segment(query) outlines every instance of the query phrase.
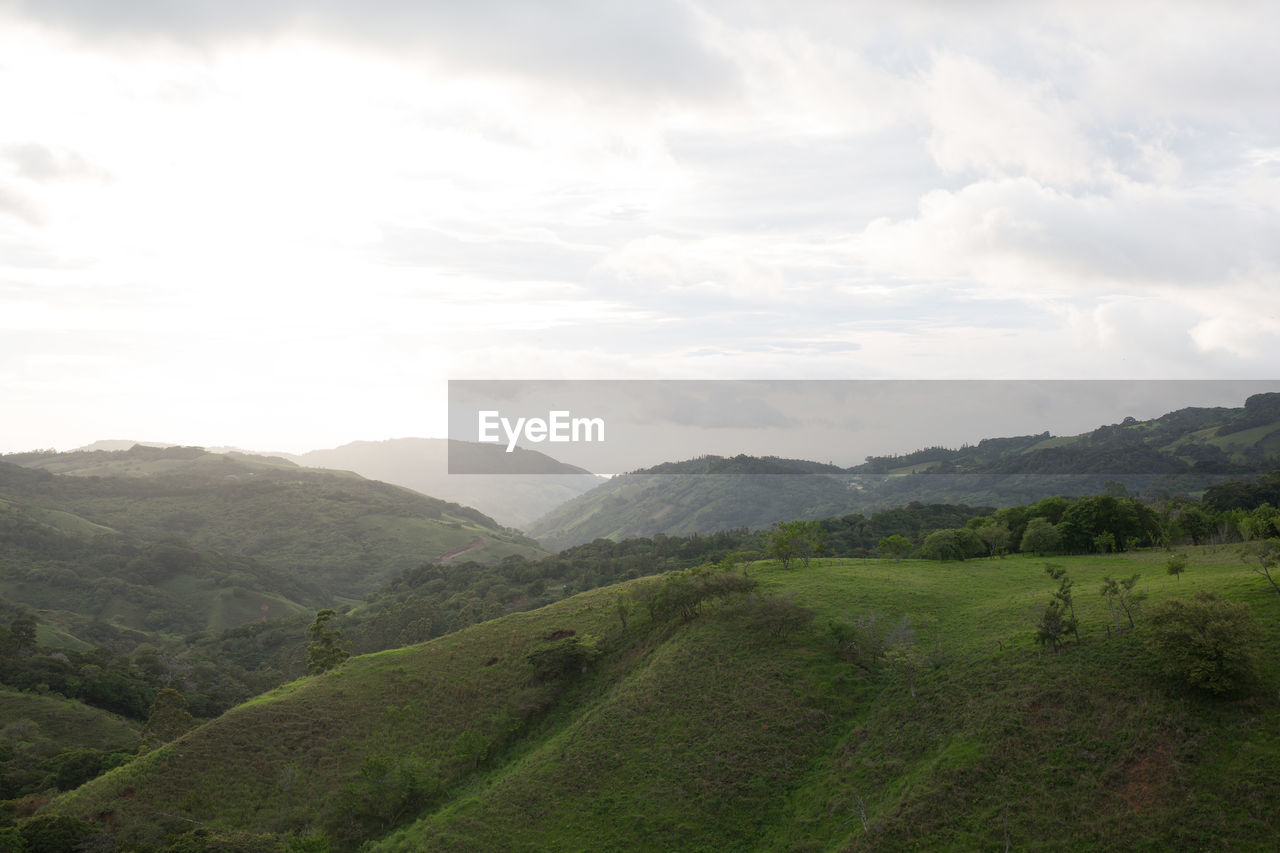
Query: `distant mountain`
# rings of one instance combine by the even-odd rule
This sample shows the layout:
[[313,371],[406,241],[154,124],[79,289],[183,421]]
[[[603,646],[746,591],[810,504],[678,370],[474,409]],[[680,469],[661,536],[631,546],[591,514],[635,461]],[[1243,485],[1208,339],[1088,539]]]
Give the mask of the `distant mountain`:
[[[78,452],[107,451],[111,452],[128,450],[137,445],[156,448],[178,446],[172,443],[156,442],[147,442],[116,439],[112,440],[100,440],[78,448],[74,448],[69,452],[73,453]],[[215,448],[207,448],[212,451],[217,452]]]
[[[518,448],[510,455],[501,446],[442,439],[404,438],[381,441],[357,441],[336,448],[285,457],[300,465],[352,471],[366,477],[410,488],[428,495],[474,507],[505,524],[520,529],[569,500],[603,483],[605,479],[576,466],[568,465],[539,452]],[[449,474],[449,458],[452,454],[455,466],[470,471],[490,471],[503,473]]]
[[1048,496],[1095,494],[1118,482],[1132,492],[1198,493],[1211,484],[1263,472],[1280,464],[1280,393],[1252,395],[1242,408],[1185,408],[1148,421],[1130,419],[1075,436],[1036,435],[987,439],[961,448],[932,447],[897,456],[869,457],[864,464],[846,469],[800,460],[707,457],[657,466],[615,478],[538,519],[526,530],[546,546],[555,550],[597,538],[699,533],[738,527],[763,528],[777,521],[817,518],[884,509],[913,502],[1003,506],[1031,503]]
[[850,504],[851,476],[840,468],[806,461],[742,456],[727,458],[709,456],[677,463],[668,463],[617,477],[552,511],[529,528],[529,533],[553,551],[599,538],[622,539],[658,534],[682,535],[745,527],[762,528],[780,520],[827,517],[842,514]]

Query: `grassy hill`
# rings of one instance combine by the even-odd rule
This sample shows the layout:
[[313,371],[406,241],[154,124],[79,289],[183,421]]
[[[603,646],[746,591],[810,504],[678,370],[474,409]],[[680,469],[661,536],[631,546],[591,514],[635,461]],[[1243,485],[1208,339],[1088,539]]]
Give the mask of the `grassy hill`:
[[66,698],[0,689],[0,799],[10,799],[45,791],[56,786],[73,787],[97,773],[105,756],[114,764],[126,759],[136,751],[140,740],[140,724]]
[[799,460],[712,457],[667,464],[615,478],[552,511],[526,528],[531,535],[553,550],[604,537],[651,536],[656,533],[685,534],[741,527],[768,528],[773,522],[871,512],[916,502],[962,504],[1004,507],[1032,503],[1052,495],[1082,496],[1106,492],[1108,481],[1122,482],[1132,494],[1198,494],[1211,484],[1264,472],[1280,464],[1280,393],[1251,396],[1241,408],[1186,408],[1145,422],[1131,419],[1075,436],[1036,435],[987,439],[961,448],[931,447],[896,456],[871,457],[862,465],[846,469]]
[[[1194,549],[1180,581],[1164,576],[1165,551],[1053,559],[1074,580],[1082,643],[1048,654],[1033,642],[1033,625],[1056,586],[1039,559],[972,560],[961,563],[824,560],[785,573],[772,562],[749,567],[761,593],[711,601],[688,620],[648,614],[656,581],[641,579],[474,626],[424,644],[353,659],[338,670],[283,686],[53,802],[50,810],[96,820],[136,849],[156,849],[197,825],[205,831],[328,837],[337,849],[434,850],[572,850],[1195,849],[1268,850],[1280,830],[1280,599],[1229,550]],[[1251,691],[1223,698],[1197,696],[1162,674],[1146,642],[1148,626],[1117,633],[1098,589],[1104,577],[1138,573],[1150,604],[1207,590],[1250,605],[1263,629],[1264,681]],[[625,628],[617,606],[627,592],[635,603]],[[815,618],[788,621],[801,605]]]
[[0,458],[0,593],[6,605],[39,611],[43,644],[71,649],[106,643],[125,653],[141,642],[163,643],[168,639],[357,602],[405,570],[463,553],[473,562],[494,563],[508,556],[544,557],[537,544],[474,510],[352,474],[301,468],[285,460],[209,453],[197,448],[153,448],[137,446],[128,451],[16,454]]

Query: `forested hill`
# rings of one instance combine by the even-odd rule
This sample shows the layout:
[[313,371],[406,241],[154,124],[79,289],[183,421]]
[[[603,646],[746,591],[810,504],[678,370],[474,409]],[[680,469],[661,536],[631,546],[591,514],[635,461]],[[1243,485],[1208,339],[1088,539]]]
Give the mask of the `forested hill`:
[[1056,474],[1061,473],[1176,474],[1180,473],[1235,474],[1254,472],[1280,455],[1280,392],[1248,397],[1243,408],[1184,408],[1144,422],[1132,418],[1076,436],[1055,437],[1046,432],[1039,435],[988,439],[959,449],[931,448],[900,456],[872,457],[849,471],[867,475],[928,471],[938,473]]
[[134,629],[182,634],[357,599],[404,570],[459,552],[484,563],[512,555],[537,556],[544,554],[533,541],[504,528],[477,511],[351,474],[303,469],[286,461],[209,453],[199,448],[134,448],[129,451],[9,455],[0,460],[0,588],[7,602],[60,613],[74,629],[96,620]]
[[595,489],[555,509],[531,526],[528,532],[552,551],[600,538],[621,539],[652,536],[656,534],[684,535],[745,527],[759,529],[780,520],[821,518],[843,514],[850,508],[850,478],[837,468],[799,460],[763,459],[741,456],[730,459],[705,457],[614,477]]
[[1214,483],[1262,473],[1280,464],[1280,393],[1251,395],[1241,408],[1185,408],[1145,422],[1130,418],[1077,436],[1038,435],[992,438],[959,448],[931,447],[896,456],[869,457],[864,464],[845,469],[816,462],[742,456],[727,458],[713,456],[664,464],[617,477],[547,514],[528,528],[529,534],[553,549],[601,538],[701,533],[737,527],[763,528],[775,522],[873,511],[914,502],[1004,506],[1027,504],[1055,495],[1077,496],[1101,493],[1111,481],[1122,484],[1132,493],[1199,493]]

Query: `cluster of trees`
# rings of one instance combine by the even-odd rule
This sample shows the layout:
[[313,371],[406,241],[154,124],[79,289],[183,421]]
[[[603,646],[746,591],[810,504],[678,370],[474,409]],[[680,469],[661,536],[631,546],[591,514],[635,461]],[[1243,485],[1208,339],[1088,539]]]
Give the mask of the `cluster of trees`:
[[156,691],[162,685],[154,647],[141,647],[134,656],[121,655],[102,647],[87,651],[42,649],[35,642],[35,620],[28,615],[12,620],[9,626],[0,626],[0,684],[10,688],[44,694],[56,693],[129,718],[145,721]]
[[[962,523],[935,526],[931,529],[917,529],[914,534],[896,531],[878,540],[876,551],[882,556],[898,558],[911,554],[927,559],[956,560],[1020,553],[1045,555],[1123,552],[1139,547],[1244,542],[1280,537],[1280,511],[1267,500],[1249,507],[1235,506],[1222,510],[1186,498],[1147,503],[1124,494],[1108,493],[1079,498],[1053,497],[1030,504],[977,512],[965,507],[950,507],[953,512],[969,511]],[[1270,495],[1263,487],[1250,492],[1230,485],[1223,491],[1238,503],[1246,493],[1258,498]],[[851,557],[841,545],[848,540],[836,535],[828,535],[830,554]],[[821,523],[829,530],[842,521],[828,520]],[[1280,483],[1280,473],[1267,478]]]

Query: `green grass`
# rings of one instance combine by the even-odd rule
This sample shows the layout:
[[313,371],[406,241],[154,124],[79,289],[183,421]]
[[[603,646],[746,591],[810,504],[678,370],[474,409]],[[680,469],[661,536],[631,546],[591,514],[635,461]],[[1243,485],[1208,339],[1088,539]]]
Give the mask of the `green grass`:
[[[751,627],[742,603],[711,606],[693,622],[653,626],[637,614],[625,633],[612,610],[617,588],[592,591],[530,613],[518,613],[416,646],[353,659],[336,672],[291,683],[60,799],[53,807],[87,817],[106,815],[133,843],[155,842],[187,820],[259,832],[326,832],[350,849],[363,837],[384,850],[949,850],[1010,849],[1065,850],[1269,849],[1280,828],[1280,599],[1228,550],[1190,549],[1190,565],[1180,581],[1164,575],[1165,552],[1049,559],[1072,577],[1082,642],[1048,654],[1033,642],[1033,625],[1056,585],[1042,570],[1046,560],[1023,557],[958,563],[824,560],[785,572],[772,562],[750,567],[765,593],[788,595],[816,612],[811,628],[778,639]],[[1266,682],[1248,695],[1215,700],[1190,694],[1160,673],[1139,629],[1110,635],[1101,578],[1138,573],[1150,603],[1207,589],[1250,604],[1266,633]],[[937,647],[916,679],[914,698],[903,673],[888,666],[868,671],[837,656],[826,625],[873,614],[889,625],[909,614],[937,618]],[[525,656],[562,628],[598,636],[607,652],[582,676],[564,685],[532,684]],[[351,820],[353,803],[369,812],[359,828]]]
[[48,696],[0,688],[0,730],[24,720],[34,723],[38,730],[32,739],[56,742],[61,748],[78,747],[108,750],[135,750],[139,739],[139,725],[123,718],[60,696]]

